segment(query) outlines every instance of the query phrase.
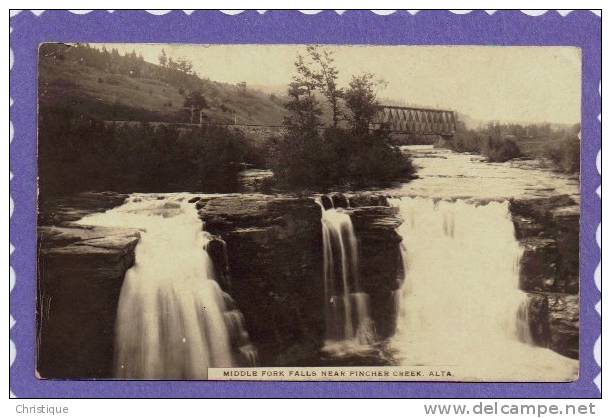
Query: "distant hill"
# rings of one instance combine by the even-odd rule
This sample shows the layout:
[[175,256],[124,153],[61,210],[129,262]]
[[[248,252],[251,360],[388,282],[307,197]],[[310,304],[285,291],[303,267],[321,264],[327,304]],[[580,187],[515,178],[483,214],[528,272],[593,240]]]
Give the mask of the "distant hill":
[[60,109],[76,116],[104,120],[131,120],[181,122],[189,122],[191,112],[183,108],[187,96],[194,91],[201,93],[206,103],[203,110],[211,123],[231,123],[276,125],[281,124],[286,112],[282,100],[275,95],[249,88],[245,85],[236,85],[208,80],[188,70],[181,70],[176,64],[166,67],[146,62],[137,53],[121,55],[115,50],[100,50],[81,44],[43,44],[39,51],[39,107],[42,112],[49,109]]

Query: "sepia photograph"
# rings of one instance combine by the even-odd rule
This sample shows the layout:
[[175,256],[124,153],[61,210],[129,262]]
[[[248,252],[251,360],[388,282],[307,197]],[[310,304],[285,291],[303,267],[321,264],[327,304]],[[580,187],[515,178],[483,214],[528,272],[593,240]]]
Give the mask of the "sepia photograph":
[[573,382],[579,378],[580,304],[580,182],[582,49],[564,46],[125,43],[40,43],[38,50],[37,166],[38,170],[36,322],[36,377],[40,379],[196,380],[284,380],[484,382]]

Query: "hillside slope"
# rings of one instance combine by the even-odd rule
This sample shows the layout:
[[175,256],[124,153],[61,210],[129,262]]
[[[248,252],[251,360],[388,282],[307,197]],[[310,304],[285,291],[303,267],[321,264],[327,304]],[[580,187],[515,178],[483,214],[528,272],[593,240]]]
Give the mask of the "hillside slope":
[[[134,120],[180,122],[187,122],[190,118],[190,112],[183,108],[186,97],[190,90],[196,89],[201,92],[209,105],[204,111],[211,123],[233,123],[236,119],[239,124],[257,124],[274,125],[281,124],[286,111],[283,106],[282,100],[273,95],[235,85],[207,80],[192,74],[168,81],[157,74],[167,74],[168,70],[154,64],[141,62],[142,69],[135,77],[132,70],[123,71],[117,70],[109,64],[99,64],[80,53],[74,53],[70,46],[65,46],[64,53],[58,56],[55,52],[44,54],[41,49],[39,64],[39,103],[41,111],[52,108],[68,111],[75,116],[106,120]],[[119,56],[115,59],[120,63],[129,57]],[[94,54],[101,55],[100,51],[89,48]]]

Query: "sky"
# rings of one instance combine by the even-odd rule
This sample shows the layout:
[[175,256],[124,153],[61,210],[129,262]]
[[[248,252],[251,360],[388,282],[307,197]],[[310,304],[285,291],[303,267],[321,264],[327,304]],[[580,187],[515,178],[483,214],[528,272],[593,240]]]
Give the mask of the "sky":
[[[342,46],[326,45],[334,54],[340,75],[339,84],[345,87],[353,74],[369,72],[386,81],[385,86],[378,91],[378,98],[427,107],[453,110],[479,121],[491,120],[525,122],[576,123],[580,121],[581,73],[581,50],[573,47],[440,46]],[[134,51],[142,54],[146,61],[157,63],[162,48],[173,58],[184,57],[192,61],[194,70],[201,76],[211,80],[232,83],[245,82],[251,86],[266,86],[269,91],[284,91],[294,72],[293,63],[298,52],[305,53],[305,45],[203,45],[181,44],[105,44],[107,48],[115,47],[122,53]]]

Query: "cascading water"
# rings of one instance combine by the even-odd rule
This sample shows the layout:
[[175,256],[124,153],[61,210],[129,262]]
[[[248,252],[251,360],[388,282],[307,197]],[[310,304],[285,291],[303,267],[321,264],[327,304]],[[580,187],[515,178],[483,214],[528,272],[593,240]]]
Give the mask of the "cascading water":
[[397,328],[391,344],[399,363],[407,365],[427,365],[462,366],[466,374],[465,379],[532,380],[534,375],[540,380],[569,380],[575,377],[577,362],[557,354],[550,350],[532,345],[528,321],[527,295],[518,289],[519,265],[522,250],[514,235],[514,229],[507,203],[492,202],[479,206],[460,201],[435,201],[429,198],[405,198],[391,200],[391,205],[398,207],[404,221],[398,230],[403,239],[402,248],[405,267],[405,278],[397,296]]
[[360,289],[357,242],[352,222],[349,214],[342,209],[333,207],[326,209],[321,200],[316,200],[322,211],[322,222],[324,269],[324,281],[326,333],[325,350],[337,353],[353,352],[366,347],[376,338],[369,312],[369,296]]
[[230,296],[223,292],[216,281],[213,263],[204,248],[210,236],[202,230],[202,224],[193,205],[186,202],[186,196],[173,194],[164,196],[132,195],[124,205],[106,212],[85,217],[78,222],[85,225],[137,228],[141,230],[141,237],[135,251],[135,264],[126,274],[120,296],[115,329],[115,377],[138,379],[206,379],[208,367],[230,367],[236,365],[254,365],[256,351],[251,347],[240,311],[227,309],[227,304],[232,302]]

